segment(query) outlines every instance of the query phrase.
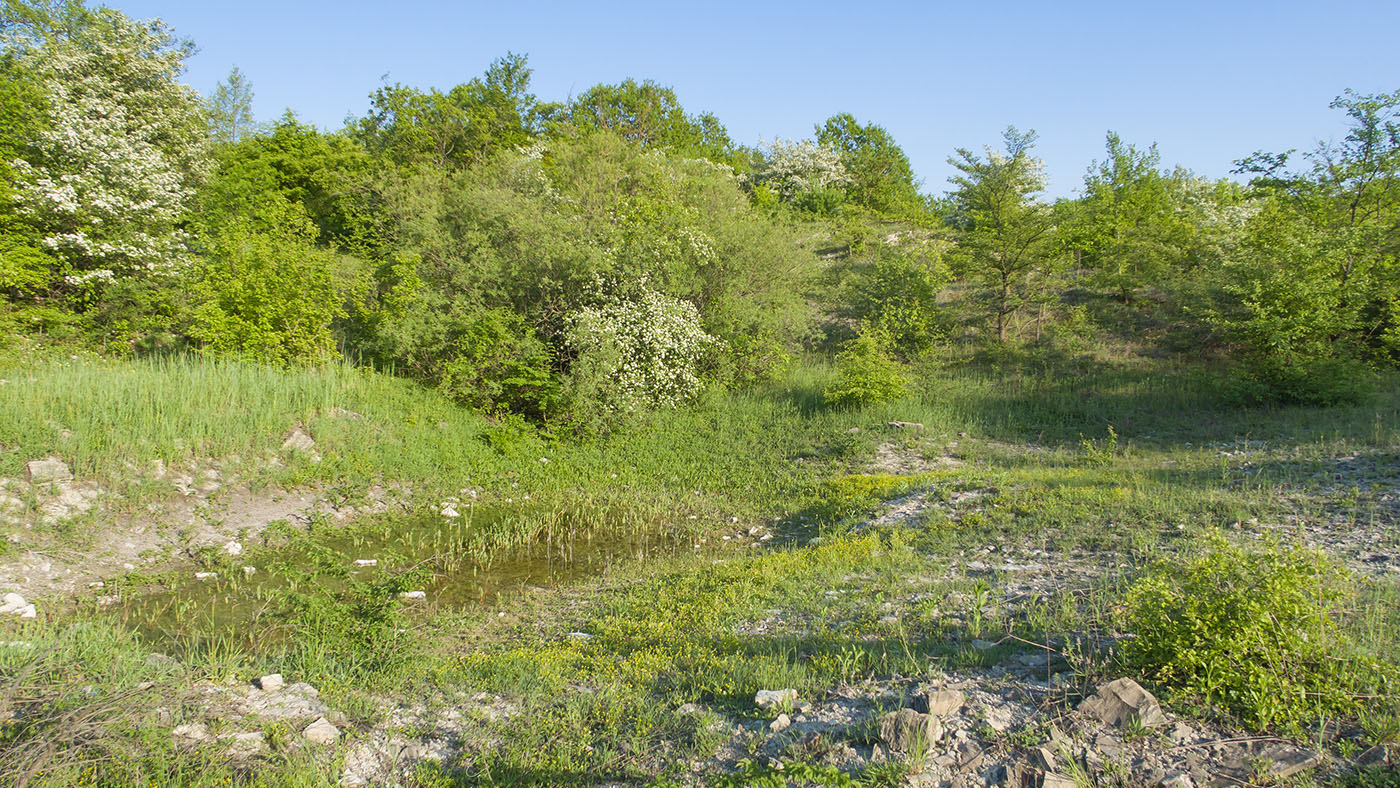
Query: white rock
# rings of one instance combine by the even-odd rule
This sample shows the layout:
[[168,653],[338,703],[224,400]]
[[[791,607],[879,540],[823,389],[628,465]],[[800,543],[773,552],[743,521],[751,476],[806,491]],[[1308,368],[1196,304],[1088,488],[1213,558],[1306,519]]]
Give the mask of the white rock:
[[174,728],[171,734],[178,739],[183,739],[191,741],[201,741],[207,739],[209,735],[207,728],[201,723],[193,723],[183,724]]
[[377,566],[377,559],[358,559],[354,561],[354,565],[358,567],[372,567]]
[[252,566],[243,566],[242,569],[245,575],[249,576],[255,574],[257,571],[256,567]]
[[571,632],[566,635],[567,639],[575,641],[587,641],[593,638],[591,634],[584,632]]
[[311,452],[314,448],[316,444],[312,437],[305,432],[298,426],[286,434],[281,449],[285,451]]
[[400,597],[407,600],[417,600],[426,599],[426,592],[419,590],[411,591],[401,592]]
[[16,613],[25,608],[28,604],[24,597],[16,593],[6,593],[3,597],[3,603],[0,607],[0,614],[12,613]]
[[38,484],[73,480],[73,474],[67,465],[56,457],[49,457],[45,459],[30,461],[26,467],[30,483]]
[[210,571],[203,572],[196,572],[195,575],[196,579],[212,579],[217,577],[217,573]]
[[19,611],[20,618],[27,619],[33,619],[37,617],[37,611],[35,605],[29,604]]
[[280,690],[285,684],[283,676],[279,673],[264,675],[256,681],[260,689],[269,692]]
[[779,733],[791,726],[791,718],[785,713],[777,716],[769,725],[770,730],[775,733]]
[[789,706],[796,701],[798,694],[796,690],[788,688],[779,690],[758,690],[754,698],[754,702],[757,707],[763,709]]
[[241,543],[237,541],[230,541],[224,545],[223,550],[228,556],[239,556],[243,551],[243,547]]
[[339,730],[323,716],[319,718],[304,729],[302,735],[307,740],[317,744],[333,744],[339,736]]
[[455,518],[460,517],[460,513],[452,505],[448,504],[448,505],[443,506],[440,512],[441,516],[448,518]]

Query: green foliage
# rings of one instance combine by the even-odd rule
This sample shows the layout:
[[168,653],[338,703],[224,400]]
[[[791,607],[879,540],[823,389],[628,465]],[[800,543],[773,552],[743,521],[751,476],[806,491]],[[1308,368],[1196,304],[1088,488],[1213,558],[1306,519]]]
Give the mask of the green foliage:
[[492,63],[484,76],[456,86],[445,93],[433,88],[426,92],[399,83],[380,88],[371,95],[371,111],[353,127],[353,134],[375,155],[402,167],[425,166],[440,169],[460,169],[483,161],[495,153],[527,144],[537,123],[538,103],[528,91],[531,72],[525,56],[510,53]]
[[841,158],[849,183],[845,190],[852,202],[879,212],[898,213],[913,210],[921,205],[908,157],[885,128],[873,123],[861,124],[849,112],[832,116],[816,128],[817,142],[841,152]]
[[1315,406],[1349,405],[1364,401],[1376,391],[1376,373],[1363,362],[1347,358],[1270,355],[1255,354],[1246,357],[1233,371],[1224,387],[1225,397],[1236,403],[1252,406],[1276,404]]
[[1359,655],[1342,621],[1353,593],[1346,574],[1322,555],[1302,548],[1245,550],[1215,535],[1202,552],[1174,563],[1162,563],[1127,592],[1125,623],[1136,635],[1122,644],[1124,656],[1152,681],[1232,710],[1250,725],[1298,732],[1320,717],[1352,717],[1366,700],[1361,696],[1393,690],[1396,679],[1395,665],[1383,665]]
[[341,302],[331,277],[332,256],[314,245],[315,228],[297,205],[285,204],[268,208],[259,215],[213,228],[202,237],[209,256],[192,287],[195,302],[190,335],[203,343],[204,350],[275,363],[328,360],[335,347],[330,323],[342,313]]
[[1010,126],[1004,133],[1005,152],[988,149],[984,158],[964,148],[948,161],[962,173],[949,179],[958,188],[951,194],[954,205],[953,223],[957,231],[957,257],[965,273],[977,281],[990,307],[999,342],[1007,340],[1011,318],[1046,288],[1055,263],[1056,250],[1051,243],[1055,230],[1051,209],[1036,199],[1046,186],[1042,163],[1029,154],[1037,136],[1034,131],[1022,133]]
[[639,83],[631,78],[615,85],[599,84],[579,95],[569,106],[569,118],[577,128],[606,130],[641,148],[668,148],[681,155],[701,156],[716,162],[732,162],[736,156],[734,146],[726,130],[716,117],[708,113],[695,116],[686,113],[672,89],[649,80]]
[[859,335],[845,344],[837,357],[838,378],[823,392],[826,403],[838,407],[864,406],[892,401],[907,395],[909,382],[908,376],[903,366],[891,356],[892,339],[888,333],[878,328],[865,327]]
[[553,376],[553,355],[551,349],[537,338],[529,324],[518,315],[507,310],[495,309],[474,314],[456,335],[437,375],[439,390],[454,400],[487,412],[513,412],[537,418],[552,410],[559,386]]
[[882,250],[873,264],[857,268],[853,278],[842,295],[851,316],[889,335],[894,346],[904,353],[912,354],[928,349],[941,334],[938,307],[938,293],[953,279],[935,246],[923,254]]

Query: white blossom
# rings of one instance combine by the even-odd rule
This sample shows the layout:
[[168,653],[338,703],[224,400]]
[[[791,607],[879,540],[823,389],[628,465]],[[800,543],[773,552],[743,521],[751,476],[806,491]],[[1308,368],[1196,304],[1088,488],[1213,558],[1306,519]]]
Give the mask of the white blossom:
[[137,23],[114,11],[100,8],[89,23],[67,35],[43,40],[10,36],[2,45],[39,81],[47,123],[34,141],[30,157],[14,161],[17,210],[47,230],[41,243],[54,251],[72,273],[64,278],[70,285],[113,280],[118,276],[149,275],[183,265],[187,259],[187,236],[177,228],[198,179],[207,170],[203,122],[196,94],[176,81],[189,50],[177,45],[160,21]]

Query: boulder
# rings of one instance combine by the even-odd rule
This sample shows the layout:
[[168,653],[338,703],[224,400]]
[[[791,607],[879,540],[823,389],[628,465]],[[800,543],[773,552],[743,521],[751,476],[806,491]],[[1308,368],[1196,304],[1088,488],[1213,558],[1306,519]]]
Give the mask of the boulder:
[[286,434],[281,447],[282,451],[310,452],[314,450],[316,445],[315,440],[298,426]]
[[31,461],[26,464],[29,481],[35,484],[69,481],[75,477],[67,465],[56,457],[49,457],[44,459]]
[[318,718],[304,729],[302,734],[305,739],[315,744],[333,744],[339,736],[340,731],[323,716]]
[[283,688],[285,684],[283,676],[279,673],[274,673],[263,676],[257,680],[258,687],[264,691],[271,692],[279,690]]
[[879,738],[893,752],[911,753],[921,747],[925,748],[937,742],[943,735],[942,726],[934,716],[918,712],[912,709],[904,709],[881,716],[879,722]]
[[795,702],[798,696],[797,691],[791,688],[778,690],[758,690],[754,698],[754,703],[758,708],[763,709],[789,707]]
[[1167,721],[1156,698],[1132,679],[1124,677],[1098,686],[1096,694],[1081,703],[1079,709],[1106,724],[1121,728],[1135,725],[1146,729],[1164,725]]

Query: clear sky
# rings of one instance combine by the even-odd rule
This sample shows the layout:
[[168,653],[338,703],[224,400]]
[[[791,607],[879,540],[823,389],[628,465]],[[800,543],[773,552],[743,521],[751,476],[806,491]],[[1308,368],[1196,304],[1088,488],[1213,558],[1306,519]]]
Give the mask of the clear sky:
[[944,193],[953,149],[996,144],[1007,124],[1037,129],[1054,196],[1074,194],[1090,161],[1102,156],[1104,131],[1113,129],[1135,144],[1159,143],[1165,165],[1180,164],[1209,177],[1227,176],[1233,161],[1257,150],[1301,149],[1344,134],[1343,116],[1326,105],[1347,87],[1366,93],[1400,90],[1400,1],[1385,2],[1072,2],[665,2],[360,2],[118,0],[110,5],[136,18],[160,17],[199,46],[186,79],[205,94],[236,64],[253,81],[257,119],[272,120],[288,108],[324,129],[340,128],[348,113],[361,114],[380,80],[444,89],[481,74],[493,59],[510,51],[529,55],[533,91],[545,100],[561,100],[600,82],[650,78],[674,88],[688,112],[715,112],[738,142],[811,136],[813,125],[843,110],[886,127],[907,152],[926,193]]

